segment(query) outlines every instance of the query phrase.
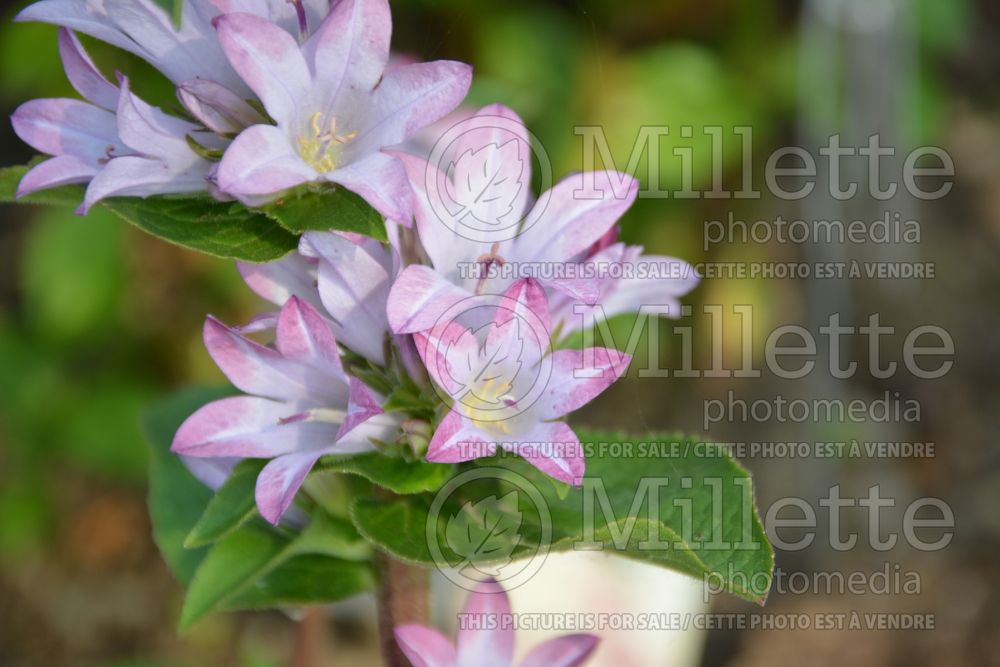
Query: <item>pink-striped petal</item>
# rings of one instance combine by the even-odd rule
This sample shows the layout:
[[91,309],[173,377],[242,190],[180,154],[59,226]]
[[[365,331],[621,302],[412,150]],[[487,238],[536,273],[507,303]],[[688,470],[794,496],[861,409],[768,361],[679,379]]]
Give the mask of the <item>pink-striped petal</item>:
[[563,422],[537,422],[526,432],[518,434],[517,438],[501,444],[508,450],[517,454],[544,473],[556,479],[572,485],[579,485],[585,471],[585,460],[582,446],[574,431]]
[[496,445],[493,438],[488,436],[471,424],[464,416],[457,412],[451,410],[439,423],[429,444],[426,456],[426,461],[445,463],[455,463],[490,456],[496,452]]
[[451,642],[439,632],[431,628],[415,624],[408,624],[395,627],[395,635],[397,643],[404,654],[414,667],[456,667],[455,660],[455,650]]
[[222,48],[233,67],[242,78],[262,101],[269,115],[280,124],[291,122],[302,95],[310,87],[311,78],[308,66],[294,37],[266,19],[245,12],[220,15],[215,22]]
[[175,435],[171,450],[180,454],[197,457],[271,458],[295,452],[334,446],[338,425],[332,422],[310,419],[308,414],[296,413],[295,408],[286,403],[250,396],[237,396],[216,401],[203,406],[184,422]]
[[556,419],[578,409],[592,400],[606,389],[625,373],[631,360],[631,355],[609,348],[596,347],[579,350],[556,350],[552,356],[552,371],[547,385],[539,403],[542,419]]
[[349,397],[346,417],[342,423],[338,432],[338,441],[360,425],[375,416],[384,412],[379,402],[377,395],[360,380],[352,376],[349,381]]
[[569,176],[541,195],[527,218],[526,228],[516,240],[515,245],[519,255],[526,261],[530,258],[536,261],[570,261],[575,259],[606,234],[636,199],[639,183],[634,177],[616,172],[599,171]]
[[273,525],[277,525],[281,518],[293,501],[296,494],[315,463],[327,451],[320,449],[283,455],[272,460],[263,469],[257,479],[255,491],[256,504],[262,516]]
[[459,628],[457,636],[457,665],[475,665],[479,667],[510,667],[513,657],[515,633],[509,619],[511,612],[509,597],[502,587],[494,581],[488,580],[478,584],[467,600],[462,613],[468,627]]
[[336,91],[360,90],[368,91],[376,86],[388,62],[391,31],[391,17],[387,0],[340,0],[333,5],[328,15],[306,43],[305,50],[310,54],[315,78]]
[[431,329],[449,309],[457,303],[472,296],[472,294],[454,285],[428,266],[412,265],[402,271],[393,285],[389,295],[387,313],[390,326],[394,333],[411,333]]
[[281,309],[277,320],[276,341],[276,348],[285,358],[303,363],[319,369],[331,376],[331,383],[342,377],[346,382],[336,340],[327,321],[310,305],[297,297],[292,296]]
[[345,166],[326,173],[324,177],[329,181],[338,184],[359,195],[383,216],[389,220],[408,226],[412,217],[412,194],[402,165],[395,158],[380,152],[373,152]]

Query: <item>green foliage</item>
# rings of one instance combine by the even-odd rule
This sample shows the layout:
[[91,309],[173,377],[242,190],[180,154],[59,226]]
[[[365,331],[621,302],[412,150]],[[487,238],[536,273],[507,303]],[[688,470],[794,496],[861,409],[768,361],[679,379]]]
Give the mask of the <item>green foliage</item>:
[[323,231],[332,229],[366,235],[381,241],[387,241],[385,226],[381,216],[358,195],[342,187],[331,186],[319,188],[305,187],[297,189],[273,202],[262,207],[262,211],[294,234],[309,231]]
[[369,547],[349,522],[331,516],[315,508],[305,529],[298,533],[271,526],[253,516],[253,485],[262,463],[251,461],[240,464],[216,495],[193,477],[178,457],[168,451],[173,435],[184,419],[207,401],[220,397],[224,392],[208,390],[190,390],[167,400],[149,410],[142,422],[152,448],[149,497],[154,538],[170,568],[188,588],[179,624],[183,630],[213,611],[330,602],[370,590],[373,585]]
[[[121,197],[104,200],[99,205],[140,229],[168,242],[216,257],[253,262],[264,262],[280,258],[297,248],[299,233],[312,230],[341,230],[367,235],[382,241],[387,241],[385,225],[380,215],[359,196],[343,188],[329,187],[321,189],[305,188],[293,192],[258,210],[233,202],[220,202],[204,195],[181,196]],[[0,168],[0,202],[18,202],[76,207],[83,200],[83,187],[75,185],[64,186],[30,194],[20,199],[15,198],[17,185],[27,170],[27,166]]]
[[257,478],[265,463],[258,460],[247,460],[239,463],[208,504],[201,516],[185,540],[184,545],[187,549],[205,545],[219,540],[243,524],[257,513],[255,501],[255,487]]
[[400,457],[390,456],[377,452],[344,456],[325,456],[314,470],[351,474],[360,476],[396,494],[406,495],[434,491],[441,487],[453,470],[453,466],[446,464],[430,463],[422,461],[407,461]]
[[[748,473],[718,447],[676,437],[627,438],[619,434],[580,433],[585,448],[593,453],[588,459],[585,487],[573,487],[563,497],[542,473],[520,460],[479,461],[515,472],[534,487],[551,517],[551,550],[573,550],[579,542],[595,542],[605,551],[672,569],[697,577],[712,575],[721,579],[729,592],[759,603],[767,597],[774,557],[754,508]],[[502,521],[495,502],[520,488],[503,474],[457,487],[435,518],[438,548],[450,565],[469,563],[484,572],[508,559],[534,555],[545,532],[537,513],[524,512],[523,504]],[[388,553],[405,560],[432,564],[434,560],[426,535],[430,505],[423,498],[386,500],[358,499],[351,514],[362,534]],[[465,540],[458,537],[477,522],[454,518],[463,513],[478,514],[483,523]],[[628,443],[621,456],[600,455],[602,443]],[[646,480],[666,485],[650,497]],[[523,522],[516,530],[512,530],[515,515]],[[473,548],[477,539],[489,548]],[[484,499],[493,510],[485,512]]]

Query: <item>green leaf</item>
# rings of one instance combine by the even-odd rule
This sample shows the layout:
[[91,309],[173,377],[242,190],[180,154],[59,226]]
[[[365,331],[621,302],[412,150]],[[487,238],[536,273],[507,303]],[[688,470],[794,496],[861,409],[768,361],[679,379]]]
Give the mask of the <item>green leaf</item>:
[[223,609],[255,609],[323,603],[344,599],[374,589],[374,580],[371,567],[367,563],[348,562],[318,555],[307,554],[290,558],[239,593],[227,599],[223,605]]
[[431,463],[423,461],[407,461],[400,457],[390,456],[376,452],[355,455],[324,456],[314,468],[314,472],[329,472],[355,474],[365,478],[372,482],[397,494],[406,495],[434,491],[440,488],[451,474],[453,466],[446,464]]
[[[263,214],[236,203],[219,202],[201,194],[187,197],[161,196],[145,198],[123,197],[104,200],[100,204],[128,222],[153,235],[172,243],[217,257],[254,262],[264,262],[280,258],[295,249],[298,243],[297,235],[292,233]],[[71,185],[40,191],[15,200],[16,186],[30,167],[16,166],[0,169],[0,202],[16,202],[72,206],[77,206],[82,202],[84,190],[81,186]],[[385,238],[383,226],[381,239]]]
[[29,170],[30,166],[11,166],[0,169],[0,202],[9,203],[13,202],[76,207],[83,201],[84,187],[77,185],[67,185],[39,191],[25,196],[19,199],[15,198],[17,187],[24,174]]
[[[774,556],[755,509],[749,474],[716,445],[674,436],[660,436],[638,439],[615,434],[578,432],[588,457],[584,485],[570,488],[565,494],[543,474],[522,460],[507,456],[477,461],[477,466],[497,467],[498,473],[455,487],[440,508],[430,529],[446,567],[457,567],[469,562],[478,569],[501,568],[508,557],[516,559],[537,553],[546,528],[551,529],[550,550],[597,549],[700,577],[712,576],[713,582],[748,600],[763,602],[770,587]],[[360,532],[380,549],[403,560],[434,564],[427,536],[431,503],[425,496],[396,498],[391,501],[361,498],[353,505],[351,517]],[[470,503],[473,509],[487,498],[506,498],[515,491],[522,521],[516,530],[492,530],[488,512],[478,536],[488,533],[489,549],[466,549],[477,540],[475,534],[462,545],[460,524],[447,524]],[[533,506],[539,498],[545,512]]]
[[114,198],[103,201],[103,205],[123,219],[145,231],[171,243],[218,257],[253,262],[264,262],[280,258],[295,249],[298,243],[297,237],[265,216],[236,203],[218,202],[207,197],[151,197],[146,199],[134,198]]
[[199,519],[212,496],[212,492],[191,475],[178,457],[169,451],[175,431],[187,417],[204,404],[231,393],[223,390],[193,389],[178,394],[151,407],[141,418],[142,429],[151,446],[149,504],[154,539],[167,564],[182,583],[189,583],[197,566],[206,553],[205,549],[186,550],[183,545],[185,538]]
[[258,460],[247,460],[239,463],[225,482],[208,504],[200,518],[185,540],[184,547],[191,548],[201,546],[217,541],[247,521],[257,513],[255,501],[255,489],[257,477],[266,462]]
[[523,520],[523,514],[517,509],[515,493],[511,493],[500,499],[492,495],[476,502],[468,501],[462,506],[460,511],[448,518],[445,530],[446,542],[453,552],[465,559],[456,567],[460,570],[468,566],[487,576],[499,576],[500,570],[510,562],[511,556],[519,541],[518,531]]
[[250,522],[216,543],[201,562],[191,581],[184,602],[178,627],[182,632],[195,622],[220,606],[226,599],[237,595],[278,565],[289,556],[290,540],[276,531],[257,522]]
[[[253,520],[234,530],[214,544],[199,566],[190,584],[181,614],[179,625],[181,632],[214,610],[227,609],[272,607],[299,602],[331,602],[370,589],[372,582],[370,566],[365,560],[350,561],[335,557],[346,554],[357,557],[367,553],[367,547],[350,525],[317,511],[310,525],[300,535],[292,536],[259,520]],[[329,573],[346,577],[340,585],[330,582],[311,591],[308,587]]]
[[300,188],[270,204],[264,206],[260,209],[292,233],[301,233],[307,231],[344,231],[362,234],[384,242],[388,240],[383,219],[363,198],[342,187],[331,186],[318,189],[311,187]]

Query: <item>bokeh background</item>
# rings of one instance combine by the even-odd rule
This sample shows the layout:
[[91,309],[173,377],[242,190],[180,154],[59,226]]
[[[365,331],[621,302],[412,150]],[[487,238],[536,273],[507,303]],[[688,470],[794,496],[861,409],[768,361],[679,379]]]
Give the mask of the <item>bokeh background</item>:
[[[799,323],[813,328],[835,310],[857,324],[874,311],[904,332],[919,324],[943,325],[956,340],[957,364],[941,381],[919,381],[904,373],[880,381],[863,372],[846,382],[725,379],[630,379],[577,416],[580,423],[615,426],[627,414],[629,430],[672,429],[701,433],[703,401],[735,391],[740,398],[813,396],[873,399],[888,391],[921,401],[923,418],[916,424],[730,424],[713,428],[709,437],[726,441],[883,439],[936,442],[934,458],[891,460],[749,460],[761,505],[794,494],[815,505],[834,483],[856,498],[876,483],[901,506],[920,496],[944,497],[959,518],[953,543],[939,553],[833,551],[820,540],[803,552],[777,554],[785,572],[875,571],[889,561],[921,576],[920,595],[773,595],[764,612],[803,613],[866,611],[934,613],[937,627],[933,632],[793,631],[711,631],[670,638],[662,652],[642,654],[609,644],[599,654],[603,664],[736,666],[813,665],[1000,665],[1000,512],[1000,458],[996,442],[1000,401],[997,290],[1000,278],[1000,6],[990,0],[761,0],[751,3],[728,0],[393,0],[396,50],[424,59],[461,58],[477,68],[470,106],[502,100],[522,114],[544,145],[558,175],[581,168],[581,142],[574,125],[601,125],[622,169],[641,125],[671,125],[662,153],[661,186],[676,191],[681,175],[669,147],[687,143],[699,157],[712,154],[702,126],[753,126],[757,180],[772,149],[786,144],[814,147],[835,131],[855,146],[877,131],[902,154],[925,143],[942,146],[954,157],[958,172],[952,194],[937,202],[855,200],[844,206],[814,196],[797,204],[773,200],[643,199],[625,217],[625,239],[691,261],[793,261],[828,256],[829,249],[760,243],[701,245],[705,220],[837,217],[875,219],[887,208],[921,222],[920,246],[843,249],[864,258],[935,262],[937,278],[923,281],[706,280],[691,296],[699,367],[709,366],[709,320],[698,312],[702,304],[754,304],[756,345],[775,325]],[[145,507],[146,448],[136,422],[142,407],[183,384],[223,382],[200,345],[200,327],[206,312],[232,322],[246,320],[261,307],[228,263],[171,246],[136,231],[98,208],[84,219],[64,210],[3,206],[0,224],[0,666],[266,666],[287,664],[296,640],[295,622],[278,613],[215,616],[180,638],[173,631],[182,596],[151,542]],[[0,24],[0,103],[6,116],[29,97],[73,96],[58,61],[54,27],[9,22],[22,3],[5,3]],[[329,665],[373,664],[371,611],[364,601],[344,607],[323,628]],[[593,588],[626,603],[677,604],[671,587],[643,571],[596,567]],[[130,72],[140,95],[161,105],[173,105],[170,88],[138,60],[87,40],[102,67]],[[0,128],[0,164],[23,164],[33,156],[4,123]],[[722,161],[727,183],[741,182],[739,146],[729,140]],[[732,317],[724,340],[727,358],[739,350],[739,332]],[[715,610],[761,613],[736,599],[718,598]],[[696,162],[696,190],[709,188],[710,163]],[[677,350],[665,334],[662,351],[676,369]],[[694,140],[680,140],[674,127],[694,125]],[[854,350],[864,369],[866,349]]]

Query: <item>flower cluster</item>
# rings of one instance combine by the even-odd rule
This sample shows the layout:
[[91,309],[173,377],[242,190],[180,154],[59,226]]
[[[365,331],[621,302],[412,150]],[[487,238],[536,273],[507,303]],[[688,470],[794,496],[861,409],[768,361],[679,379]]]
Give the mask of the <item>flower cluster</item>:
[[[466,95],[472,77],[469,65],[447,61],[390,66],[391,19],[387,0],[301,0],[262,2],[247,0],[184,0],[179,27],[153,0],[43,0],[23,10],[16,18],[60,25],[60,49],[68,79],[86,101],[67,99],[32,100],[14,111],[13,128],[24,141],[52,158],[34,167],[21,182],[17,195],[68,183],[88,183],[82,212],[105,197],[207,192],[220,199],[237,199],[249,204],[267,201],[288,188],[311,182],[336,183],[359,194],[387,218],[405,222],[411,217],[409,189],[402,165],[381,150],[400,143],[454,109]],[[143,57],[174,83],[187,118],[172,116],[139,100],[121,75],[116,85],[105,78],[85,52],[73,31],[84,33]]]
[[[204,328],[205,346],[221,370],[244,395],[216,401],[194,413],[175,434],[173,452],[226,466],[243,457],[269,460],[257,480],[256,497],[262,516],[276,524],[289,508],[309,472],[322,456],[372,451],[448,464],[511,451],[557,480],[576,485],[586,470],[581,442],[563,418],[600,394],[627,371],[630,356],[609,348],[568,349],[566,336],[592,319],[580,314],[611,316],[655,303],[677,313],[677,300],[695,285],[694,271],[677,259],[651,256],[618,241],[618,220],[636,199],[639,184],[630,176],[611,171],[570,175],[536,196],[531,193],[531,136],[515,112],[498,104],[464,117],[452,142],[432,136],[430,152],[405,142],[458,107],[469,89],[471,69],[452,61],[390,65],[390,16],[387,0],[273,0],[186,0],[179,27],[150,0],[44,0],[23,10],[19,18],[57,23],[66,75],[85,100],[34,100],[17,109],[12,120],[21,138],[52,157],[27,172],[19,193],[67,183],[88,183],[83,209],[104,197],[201,192],[254,207],[294,187],[321,180],[356,192],[387,220],[388,243],[341,231],[303,233],[297,252],[270,263],[238,265],[247,286],[278,309],[236,328],[209,317]],[[187,118],[169,114],[136,98],[124,76],[112,84],[94,66],[73,31],[91,35],[144,57],[174,82]],[[571,267],[538,277],[490,273],[490,267],[515,264]],[[672,265],[676,270],[605,273],[587,268],[607,263]],[[484,270],[469,274],[460,270],[471,264]]]

